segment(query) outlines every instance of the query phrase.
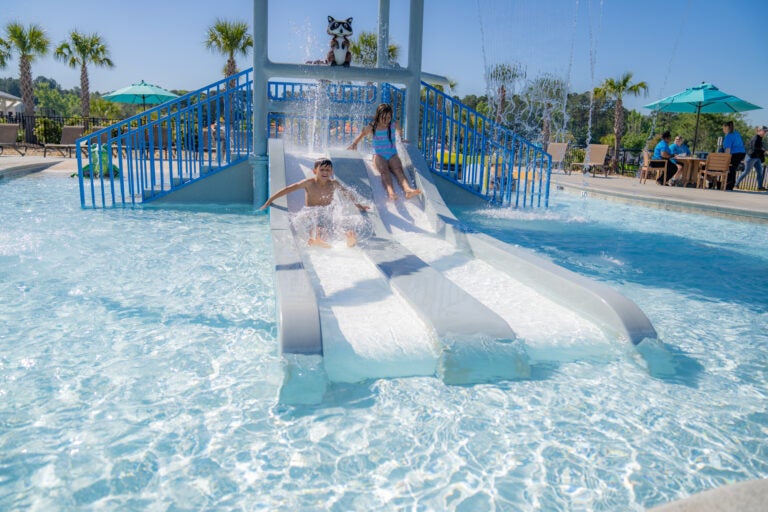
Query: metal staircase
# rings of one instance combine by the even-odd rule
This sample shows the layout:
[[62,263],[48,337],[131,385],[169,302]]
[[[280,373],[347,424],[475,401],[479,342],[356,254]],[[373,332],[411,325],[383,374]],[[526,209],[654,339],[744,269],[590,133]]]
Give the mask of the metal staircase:
[[[110,127],[90,133],[77,141],[81,207],[100,208],[134,206],[160,198],[247,160],[253,151],[253,77],[250,69],[153,108]],[[419,128],[417,144],[434,173],[488,202],[501,206],[524,207],[548,207],[551,158],[541,147],[523,139],[439,90],[422,82]],[[268,107],[268,136],[320,151],[332,146],[347,146],[369,120],[377,103],[391,103],[397,120],[404,126],[405,91],[389,84],[342,84],[323,81],[313,83],[269,81],[267,85]]]

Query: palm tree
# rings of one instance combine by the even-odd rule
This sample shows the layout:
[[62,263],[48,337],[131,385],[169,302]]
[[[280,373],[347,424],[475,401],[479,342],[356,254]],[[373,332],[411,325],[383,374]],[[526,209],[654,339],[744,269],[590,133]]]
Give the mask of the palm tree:
[[204,44],[207,49],[223,54],[227,56],[227,61],[223,70],[225,78],[233,75],[238,72],[237,66],[235,60],[235,54],[247,55],[249,49],[253,47],[254,43],[253,38],[248,32],[248,23],[240,21],[230,21],[217,19],[214,24],[208,28],[207,38]]
[[80,67],[81,106],[83,117],[87,120],[90,116],[90,100],[88,70],[88,64],[91,63],[95,66],[106,67],[115,67],[110,58],[108,48],[98,34],[85,35],[73,30],[68,41],[63,41],[56,49],[54,53],[55,58],[66,63],[69,67],[74,68]]
[[38,24],[31,24],[25,29],[20,22],[10,22],[6,27],[6,39],[0,39],[0,67],[4,67],[14,49],[19,56],[20,83],[22,98],[25,108],[25,116],[34,116],[34,87],[31,70],[31,64],[36,58],[47,54],[50,42],[43,29]]
[[489,88],[489,94],[495,113],[495,122],[500,125],[504,122],[507,111],[507,95],[510,88],[514,94],[514,87],[516,82],[526,78],[526,72],[523,65],[500,63],[486,69],[485,78]]
[[[371,68],[376,66],[378,50],[378,37],[376,33],[363,31],[358,35],[357,40],[352,42],[350,46],[350,51],[358,64],[363,67],[367,67]],[[387,48],[389,63],[396,63],[400,52],[400,48],[397,44],[390,43]]]
[[630,84],[634,75],[630,72],[626,72],[622,76],[615,80],[611,78],[606,79],[601,85],[594,90],[594,96],[599,99],[611,98],[616,100],[614,110],[614,150],[611,161],[611,167],[615,173],[617,170],[618,155],[624,128],[624,119],[623,96],[628,94],[634,96],[647,95],[648,87],[647,83],[643,81],[632,84]]

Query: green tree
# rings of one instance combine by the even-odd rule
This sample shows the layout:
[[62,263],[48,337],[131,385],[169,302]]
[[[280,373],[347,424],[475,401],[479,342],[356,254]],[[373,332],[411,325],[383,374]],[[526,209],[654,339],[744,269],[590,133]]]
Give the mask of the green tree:
[[90,116],[90,98],[88,68],[88,64],[92,64],[97,67],[114,67],[106,45],[98,34],[82,34],[74,30],[70,33],[68,41],[63,41],[56,49],[54,53],[55,58],[66,63],[69,67],[74,68],[80,67],[80,90],[82,115],[87,120]]
[[91,102],[91,111],[94,117],[97,117],[111,119],[120,119],[124,117],[121,105],[114,102],[110,102],[100,97],[95,96]]
[[633,75],[630,71],[621,75],[618,79],[608,78],[598,87],[594,91],[595,98],[603,100],[608,99],[614,99],[614,120],[613,133],[615,138],[614,143],[614,151],[611,160],[612,170],[617,171],[618,156],[624,129],[624,116],[623,97],[626,95],[638,96],[641,94],[647,94],[648,87],[646,82],[642,81],[635,83],[631,83]]
[[[378,47],[378,37],[376,33],[363,31],[358,36],[356,40],[351,43],[350,50],[355,61],[362,67],[372,68],[376,66]],[[400,47],[393,43],[389,43],[388,48],[388,56],[390,64],[395,64],[399,57]]]
[[56,115],[65,117],[69,117],[77,114],[78,105],[77,96],[71,92],[64,92],[56,87],[52,87],[48,82],[42,81],[36,81],[34,89],[34,93],[38,103],[37,104],[38,111],[44,115]]
[[5,67],[14,49],[19,57],[19,63],[21,90],[21,95],[25,108],[25,115],[30,116],[34,115],[34,94],[31,65],[37,57],[45,56],[48,51],[50,42],[44,30],[38,24],[30,24],[26,29],[21,23],[11,22],[6,25],[6,38],[0,38],[0,67]]
[[227,60],[223,70],[224,78],[234,75],[239,71],[235,60],[236,53],[247,57],[249,51],[254,45],[253,37],[248,32],[248,23],[240,21],[231,21],[220,19],[216,19],[215,23],[207,29],[207,37],[204,43],[205,48],[227,56]]

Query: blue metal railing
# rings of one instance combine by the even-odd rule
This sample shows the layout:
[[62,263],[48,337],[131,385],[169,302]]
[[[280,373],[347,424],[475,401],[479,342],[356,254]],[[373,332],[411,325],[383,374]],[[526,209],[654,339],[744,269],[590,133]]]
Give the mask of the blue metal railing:
[[547,207],[548,203],[551,169],[551,156],[538,146],[524,139],[428,84],[422,83],[421,121],[419,145],[433,172],[482,197],[492,203],[504,206],[527,207]]
[[252,72],[248,70],[148,110],[109,127],[95,131],[76,141],[79,175],[81,207],[133,206],[160,197],[248,158],[252,144]]
[[[132,117],[110,127],[93,132],[77,141],[81,205],[85,207],[131,206],[157,198],[247,159],[252,149],[252,86],[251,69]],[[548,206],[551,157],[539,147],[521,138],[428,84],[422,83],[421,118],[418,144],[434,172],[492,203],[505,206]],[[406,91],[384,83],[379,92],[374,85],[326,84],[323,98],[330,101],[328,112],[321,117],[286,111],[270,112],[268,116],[268,136],[285,138],[303,146],[318,147],[349,144],[371,119],[370,104],[376,102],[379,93],[382,101],[392,105],[396,119],[403,125]],[[318,85],[309,83],[268,82],[267,97],[277,105],[295,102],[305,102],[318,98]],[[85,154],[89,163],[83,166]]]

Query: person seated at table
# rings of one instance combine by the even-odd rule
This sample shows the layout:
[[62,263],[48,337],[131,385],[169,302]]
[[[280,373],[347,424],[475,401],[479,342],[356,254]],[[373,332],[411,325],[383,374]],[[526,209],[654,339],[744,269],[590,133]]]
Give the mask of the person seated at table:
[[687,156],[691,155],[690,149],[687,145],[682,137],[679,135],[674,138],[674,143],[670,145],[671,154],[674,156],[680,155],[683,156]]
[[[657,179],[658,185],[664,185],[671,166],[675,167],[676,171],[672,177],[668,181],[667,185],[675,186],[682,175],[683,165],[674,160],[669,143],[671,139],[671,135],[670,131],[663,131],[661,139],[654,149],[652,160],[650,163],[651,167],[666,167],[664,174]],[[666,164],[657,160],[669,160]]]

